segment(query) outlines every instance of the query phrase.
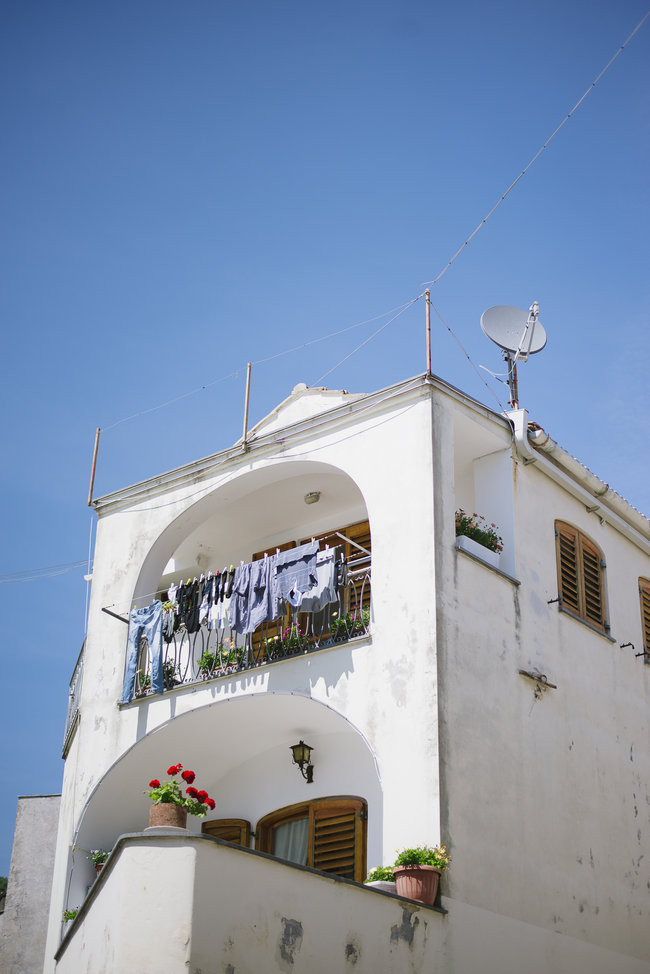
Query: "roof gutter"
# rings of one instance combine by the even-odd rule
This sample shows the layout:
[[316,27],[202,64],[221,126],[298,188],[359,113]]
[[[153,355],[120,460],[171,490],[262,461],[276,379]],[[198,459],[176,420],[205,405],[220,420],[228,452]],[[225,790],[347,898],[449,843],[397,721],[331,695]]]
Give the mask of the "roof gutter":
[[[565,450],[542,429],[533,424],[529,424],[527,410],[520,409],[506,414],[512,423],[517,453],[524,464],[539,463],[541,468],[553,479],[567,487],[569,481],[586,491],[597,503],[586,505],[587,510],[614,525],[633,541],[642,541],[641,547],[650,553],[650,521],[619,494]],[[629,525],[627,531],[623,525]]]

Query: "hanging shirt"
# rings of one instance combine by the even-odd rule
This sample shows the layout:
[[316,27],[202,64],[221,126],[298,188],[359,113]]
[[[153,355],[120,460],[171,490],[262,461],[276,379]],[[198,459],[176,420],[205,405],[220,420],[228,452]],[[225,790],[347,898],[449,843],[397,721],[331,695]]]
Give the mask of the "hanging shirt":
[[316,583],[304,593],[299,604],[300,611],[317,612],[321,611],[325,606],[338,601],[336,559],[336,549],[327,549],[323,551],[319,551],[316,556]]
[[276,567],[276,556],[270,556],[251,563],[251,571],[249,591],[248,620],[244,630],[245,634],[252,632],[264,622],[277,619],[279,612],[279,604],[275,571]]
[[243,563],[235,569],[232,587],[229,614],[229,627],[240,634],[244,633],[248,620],[249,612],[248,603],[251,573],[251,563]]
[[276,569],[277,591],[278,597],[285,600],[295,607],[299,605],[304,593],[317,583],[316,564],[316,557],[319,547],[319,542],[315,541],[280,553],[276,557]]

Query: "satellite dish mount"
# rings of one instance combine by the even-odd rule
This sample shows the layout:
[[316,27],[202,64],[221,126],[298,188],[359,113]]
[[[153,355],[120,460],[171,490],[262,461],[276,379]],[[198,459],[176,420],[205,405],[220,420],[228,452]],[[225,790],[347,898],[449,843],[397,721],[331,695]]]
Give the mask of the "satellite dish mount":
[[517,361],[526,362],[531,354],[541,351],[546,345],[546,333],[539,319],[539,303],[535,300],[527,312],[518,308],[507,306],[495,306],[485,311],[481,317],[481,326],[485,334],[502,349],[508,370],[508,384],[510,392],[510,405],[512,409],[518,409],[519,399],[518,390]]

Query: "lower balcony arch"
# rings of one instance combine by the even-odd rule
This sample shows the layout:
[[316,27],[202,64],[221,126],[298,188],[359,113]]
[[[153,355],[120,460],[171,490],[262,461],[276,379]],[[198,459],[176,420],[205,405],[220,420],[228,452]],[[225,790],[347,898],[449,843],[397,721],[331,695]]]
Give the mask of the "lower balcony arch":
[[[367,739],[347,718],[327,705],[296,692],[277,691],[238,697],[210,703],[173,718],[140,739],[118,758],[96,785],[80,815],[69,860],[68,905],[82,902],[95,874],[88,853],[95,849],[110,850],[120,835],[143,831],[148,825],[148,782],[153,778],[165,779],[168,766],[181,762],[196,773],[196,786],[207,791],[215,799],[216,809],[203,819],[189,816],[187,829],[199,835],[203,822],[215,819],[243,819],[256,823],[272,809],[334,795],[352,794],[362,796],[368,807],[367,857],[370,863],[382,861],[383,791],[376,760]],[[313,748],[314,782],[309,786],[292,760],[291,746],[304,738]]]

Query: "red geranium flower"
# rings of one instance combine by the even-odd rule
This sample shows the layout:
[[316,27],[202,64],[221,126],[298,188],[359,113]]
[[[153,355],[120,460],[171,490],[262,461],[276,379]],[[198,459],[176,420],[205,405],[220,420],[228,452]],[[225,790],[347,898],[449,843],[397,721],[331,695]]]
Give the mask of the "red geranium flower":
[[205,803],[205,802],[208,797],[208,793],[204,790],[202,790],[198,792],[198,799],[202,802],[200,803]]
[[198,798],[198,790],[193,787],[187,787],[186,792],[191,798],[196,799]]
[[172,766],[168,769],[167,774],[171,776],[172,776],[178,773],[182,768],[182,764],[177,764],[179,765]]
[[152,788],[156,788],[160,787],[160,781],[157,779],[152,779],[149,783],[149,787]]
[[215,809],[216,805],[215,801],[211,798],[208,797],[205,801],[205,802],[211,810]]
[[189,770],[184,770],[181,775],[182,779],[186,781],[189,785],[193,784],[196,776],[194,771]]

